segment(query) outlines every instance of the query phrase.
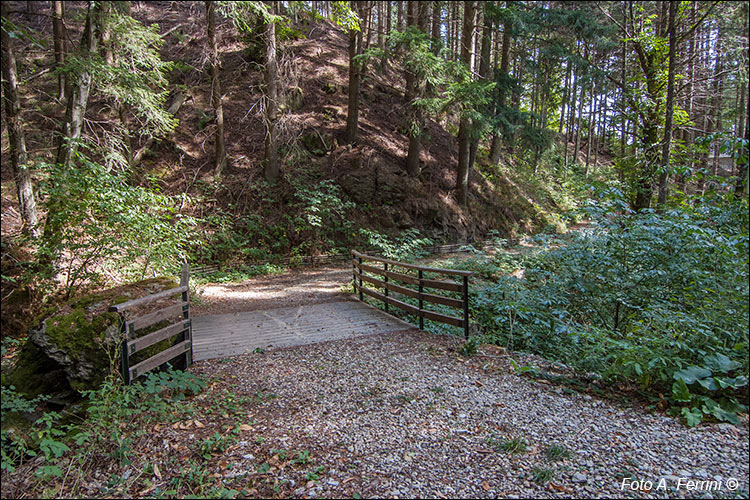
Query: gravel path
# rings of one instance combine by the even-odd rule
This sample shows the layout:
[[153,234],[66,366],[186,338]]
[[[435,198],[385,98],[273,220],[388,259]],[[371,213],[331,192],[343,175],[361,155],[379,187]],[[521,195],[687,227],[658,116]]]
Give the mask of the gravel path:
[[[748,497],[748,427],[723,424],[688,429],[674,419],[628,407],[515,375],[506,355],[480,355],[467,359],[457,355],[458,339],[409,330],[234,357],[231,362],[203,361],[191,369],[203,376],[217,377],[239,394],[274,393],[279,396],[254,410],[254,430],[269,448],[309,451],[315,465],[326,467],[319,480],[286,485],[293,496],[304,497],[441,497]],[[257,467],[247,449],[240,446],[224,459],[241,467]],[[524,440],[527,451],[511,455],[498,448],[508,439]],[[679,479],[716,482],[691,484],[705,488],[719,486],[719,490],[677,489]],[[653,482],[635,490],[622,490],[623,478]],[[546,455],[551,444],[569,452],[569,457],[552,460]],[[731,491],[732,480],[738,480],[738,490]]]

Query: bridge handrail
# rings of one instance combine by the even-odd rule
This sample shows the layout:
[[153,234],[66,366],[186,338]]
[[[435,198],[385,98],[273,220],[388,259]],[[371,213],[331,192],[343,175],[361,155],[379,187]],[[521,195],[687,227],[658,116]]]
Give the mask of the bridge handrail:
[[[353,281],[355,289],[362,302],[365,294],[383,302],[385,306],[385,311],[389,313],[389,305],[395,306],[419,317],[419,328],[424,329],[424,318],[464,328],[465,338],[469,338],[469,302],[468,279],[475,274],[471,271],[426,267],[367,255],[352,249]],[[460,318],[424,309],[424,301],[462,309],[464,317]],[[424,287],[460,292],[462,296],[461,300],[439,295],[424,293]],[[462,278],[461,283],[423,278],[424,272],[439,273]],[[388,295],[392,292],[418,299],[418,308]],[[394,272],[388,269],[389,265],[418,271],[417,276]],[[389,282],[389,278],[404,283],[418,285],[418,291]],[[362,263],[366,260],[384,263],[382,269]],[[384,290],[381,294],[364,286],[364,281]],[[365,271],[381,276],[382,280],[365,275]]]
[[398,266],[411,269],[420,270],[427,272],[441,273],[443,274],[461,276],[474,277],[474,271],[459,270],[453,269],[435,268],[406,263],[383,258],[381,257],[376,257],[361,253],[353,249],[351,252],[355,258],[360,258]]

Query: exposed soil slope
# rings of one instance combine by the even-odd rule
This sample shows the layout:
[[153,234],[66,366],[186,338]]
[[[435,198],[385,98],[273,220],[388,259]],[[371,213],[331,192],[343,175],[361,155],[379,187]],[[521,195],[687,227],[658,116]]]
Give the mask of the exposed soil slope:
[[[356,146],[343,145],[341,139],[346,123],[348,72],[347,39],[342,30],[329,22],[300,20],[294,27],[299,37],[282,42],[282,72],[286,110],[282,118],[283,149],[287,154],[282,171],[285,180],[275,187],[261,188],[264,129],[260,114],[262,77],[259,54],[251,52],[230,21],[219,16],[217,33],[223,65],[221,72],[229,170],[217,185],[212,177],[213,125],[209,100],[210,81],[205,56],[205,14],[202,2],[134,2],[131,14],[146,25],[157,24],[164,36],[163,58],[177,64],[169,76],[174,90],[184,92],[187,99],[177,114],[180,124],[170,137],[157,143],[146,157],[137,176],[145,182],[146,175],[159,180],[167,192],[202,196],[200,203],[182,205],[182,210],[204,217],[220,208],[240,214],[260,214],[268,224],[278,221],[279,208],[286,209],[294,191],[289,182],[295,179],[333,180],[357,206],[354,217],[359,225],[385,231],[417,227],[434,238],[446,241],[477,237],[489,230],[534,230],[547,224],[540,207],[510,182],[502,180],[493,186],[474,170],[470,176],[469,208],[461,209],[455,202],[456,139],[439,124],[429,121],[421,158],[423,171],[418,179],[410,179],[404,171],[408,137],[399,132],[407,106],[403,93],[403,73],[397,66],[372,64],[365,73],[361,86],[360,139]],[[26,109],[37,109],[25,115],[30,156],[51,156],[55,119],[63,118],[64,105],[54,99],[56,79],[48,74],[29,79],[37,70],[52,67],[51,52],[19,39],[16,51],[34,64],[20,68]],[[3,231],[16,226],[18,216],[8,161],[3,154]],[[93,120],[88,132],[106,135],[106,125],[98,121],[109,118],[112,109],[93,92],[87,114]],[[42,38],[51,36],[51,22],[46,16],[25,16],[23,22],[34,27]],[[72,19],[84,6],[84,2],[69,2],[67,15]],[[80,25],[69,22],[69,39],[78,42]],[[13,2],[18,12],[25,10],[24,2]],[[7,152],[7,140],[3,134],[3,150]],[[260,188],[267,196],[257,196]]]

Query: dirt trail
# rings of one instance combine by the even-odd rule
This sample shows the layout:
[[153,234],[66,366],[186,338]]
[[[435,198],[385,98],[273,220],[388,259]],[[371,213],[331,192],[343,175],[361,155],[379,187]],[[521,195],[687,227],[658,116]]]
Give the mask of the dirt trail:
[[213,284],[199,285],[193,299],[193,315],[198,316],[260,310],[308,304],[347,300],[351,296],[341,290],[348,283],[351,275],[351,268],[343,264],[318,268],[308,268],[281,275],[268,275],[260,276],[238,283]]

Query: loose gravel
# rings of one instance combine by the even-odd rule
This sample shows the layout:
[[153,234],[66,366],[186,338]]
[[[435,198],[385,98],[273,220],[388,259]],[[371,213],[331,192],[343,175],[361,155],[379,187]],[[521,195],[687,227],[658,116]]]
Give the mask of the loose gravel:
[[[515,375],[508,356],[493,354],[462,358],[458,353],[460,339],[409,330],[239,356],[230,360],[198,362],[191,371],[231,383],[233,392],[250,395],[275,393],[278,397],[255,409],[253,430],[272,448],[309,451],[315,466],[323,466],[320,479],[302,484],[286,483],[294,497],[387,497],[391,498],[590,497],[657,498],[748,497],[748,421],[737,427],[727,424],[702,425],[690,430],[675,419]],[[240,445],[225,460],[241,462],[251,457]],[[517,453],[506,452],[507,440],[516,440]],[[561,457],[550,458],[553,444]]]

